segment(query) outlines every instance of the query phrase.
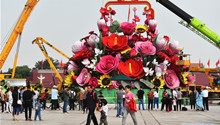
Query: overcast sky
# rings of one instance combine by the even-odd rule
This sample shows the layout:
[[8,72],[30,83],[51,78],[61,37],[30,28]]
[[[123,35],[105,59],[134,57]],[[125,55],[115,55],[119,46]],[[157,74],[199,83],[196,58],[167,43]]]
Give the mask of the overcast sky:
[[[34,67],[35,62],[45,58],[37,45],[32,45],[31,41],[38,37],[42,37],[69,56],[72,56],[71,47],[73,42],[78,40],[88,35],[91,30],[98,32],[97,23],[96,25],[97,20],[100,16],[99,9],[108,0],[40,0],[28,20],[23,31],[18,61],[17,65],[27,65],[31,68]],[[215,67],[215,64],[220,57],[220,50],[191,31],[178,23],[181,19],[170,11],[154,0],[150,0],[152,7],[155,11],[155,19],[157,20],[159,32],[161,36],[168,35],[172,41],[175,40],[179,41],[180,46],[184,48],[184,53],[191,54],[191,62],[199,62],[199,57],[206,67],[209,59],[211,60],[211,67]],[[220,35],[220,0],[170,0],[175,4],[192,16],[200,20],[216,33]],[[1,0],[1,42],[5,37],[17,20],[22,11],[27,0]],[[128,6],[112,6],[112,8],[116,10],[117,14],[114,18],[121,22],[126,21],[128,13]],[[3,71],[7,71],[8,68],[13,67],[14,58],[17,42],[16,42],[3,67]],[[68,61],[67,59],[51,49],[47,47],[48,52],[51,57],[61,60],[64,62]],[[138,14],[141,19],[141,24],[143,24],[145,17],[140,14],[143,12],[143,6],[136,6]]]

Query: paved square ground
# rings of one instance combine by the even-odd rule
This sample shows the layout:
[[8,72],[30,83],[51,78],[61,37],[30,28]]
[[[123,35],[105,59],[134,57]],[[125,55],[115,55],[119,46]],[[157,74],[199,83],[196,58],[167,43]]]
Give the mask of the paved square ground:
[[[210,111],[199,112],[191,110],[187,111],[166,112],[164,111],[139,111],[135,114],[138,120],[138,124],[141,125],[220,125],[220,106],[215,105],[211,105],[213,106],[210,106]],[[19,121],[13,121],[12,119],[12,115],[7,113],[0,114],[0,125],[21,125],[19,124],[26,125],[46,125],[44,124],[51,125],[60,125],[64,124],[68,125],[85,125],[86,123],[87,114],[83,114],[82,111],[69,111],[69,114],[64,114],[63,115],[62,110],[53,111],[49,110],[46,111],[42,111],[42,117],[43,121],[25,121],[24,118],[24,113],[22,113],[19,117]],[[111,125],[121,125],[122,118],[116,118],[116,112],[115,105],[111,104],[109,104],[108,120],[108,124]],[[133,125],[133,122],[129,114],[128,116],[126,124],[127,125]],[[96,116],[99,122],[100,115],[100,112],[96,112]],[[32,119],[34,118],[34,114],[35,112],[33,110],[32,115]],[[189,109],[189,106],[186,107]]]

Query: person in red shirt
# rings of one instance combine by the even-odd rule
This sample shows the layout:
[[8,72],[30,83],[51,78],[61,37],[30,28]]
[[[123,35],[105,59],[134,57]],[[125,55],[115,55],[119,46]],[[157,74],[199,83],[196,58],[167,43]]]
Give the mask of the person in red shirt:
[[150,106],[152,111],[153,109],[153,100],[154,98],[153,89],[150,89],[150,90],[147,95],[148,95],[148,110],[150,110]]

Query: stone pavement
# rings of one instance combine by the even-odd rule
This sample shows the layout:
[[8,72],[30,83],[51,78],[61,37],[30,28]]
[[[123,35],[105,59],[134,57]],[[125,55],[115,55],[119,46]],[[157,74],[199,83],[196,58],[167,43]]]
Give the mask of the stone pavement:
[[[136,114],[137,119],[139,125],[220,125],[220,106],[215,105],[211,105],[213,106],[210,106],[210,111],[198,112],[192,110],[186,111],[167,112],[163,111],[138,111]],[[52,111],[48,110],[46,111],[42,111],[42,117],[43,121],[25,121],[24,118],[24,113],[22,113],[19,117],[20,121],[13,121],[12,119],[12,115],[6,113],[0,114],[0,125],[46,125],[44,124],[51,125],[60,125],[64,124],[69,125],[67,124],[74,125],[85,125],[86,123],[87,114],[84,114],[80,111],[69,111],[69,114],[64,114],[63,115],[62,110]],[[122,118],[116,118],[115,116],[117,111],[114,109],[115,105],[111,104],[109,104],[108,120],[108,124],[111,125],[121,125],[121,122]],[[133,125],[133,122],[130,116],[131,115],[128,115],[126,123],[126,125]],[[100,112],[96,112],[96,116],[99,122],[100,115]],[[32,112],[32,120],[34,117],[34,112]],[[186,107],[189,109],[189,106]]]

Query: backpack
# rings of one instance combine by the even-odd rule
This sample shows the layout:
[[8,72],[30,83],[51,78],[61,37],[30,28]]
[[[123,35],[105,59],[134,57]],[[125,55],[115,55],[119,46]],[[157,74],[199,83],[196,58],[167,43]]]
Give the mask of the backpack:
[[70,93],[70,99],[75,99],[75,94],[74,93]]

